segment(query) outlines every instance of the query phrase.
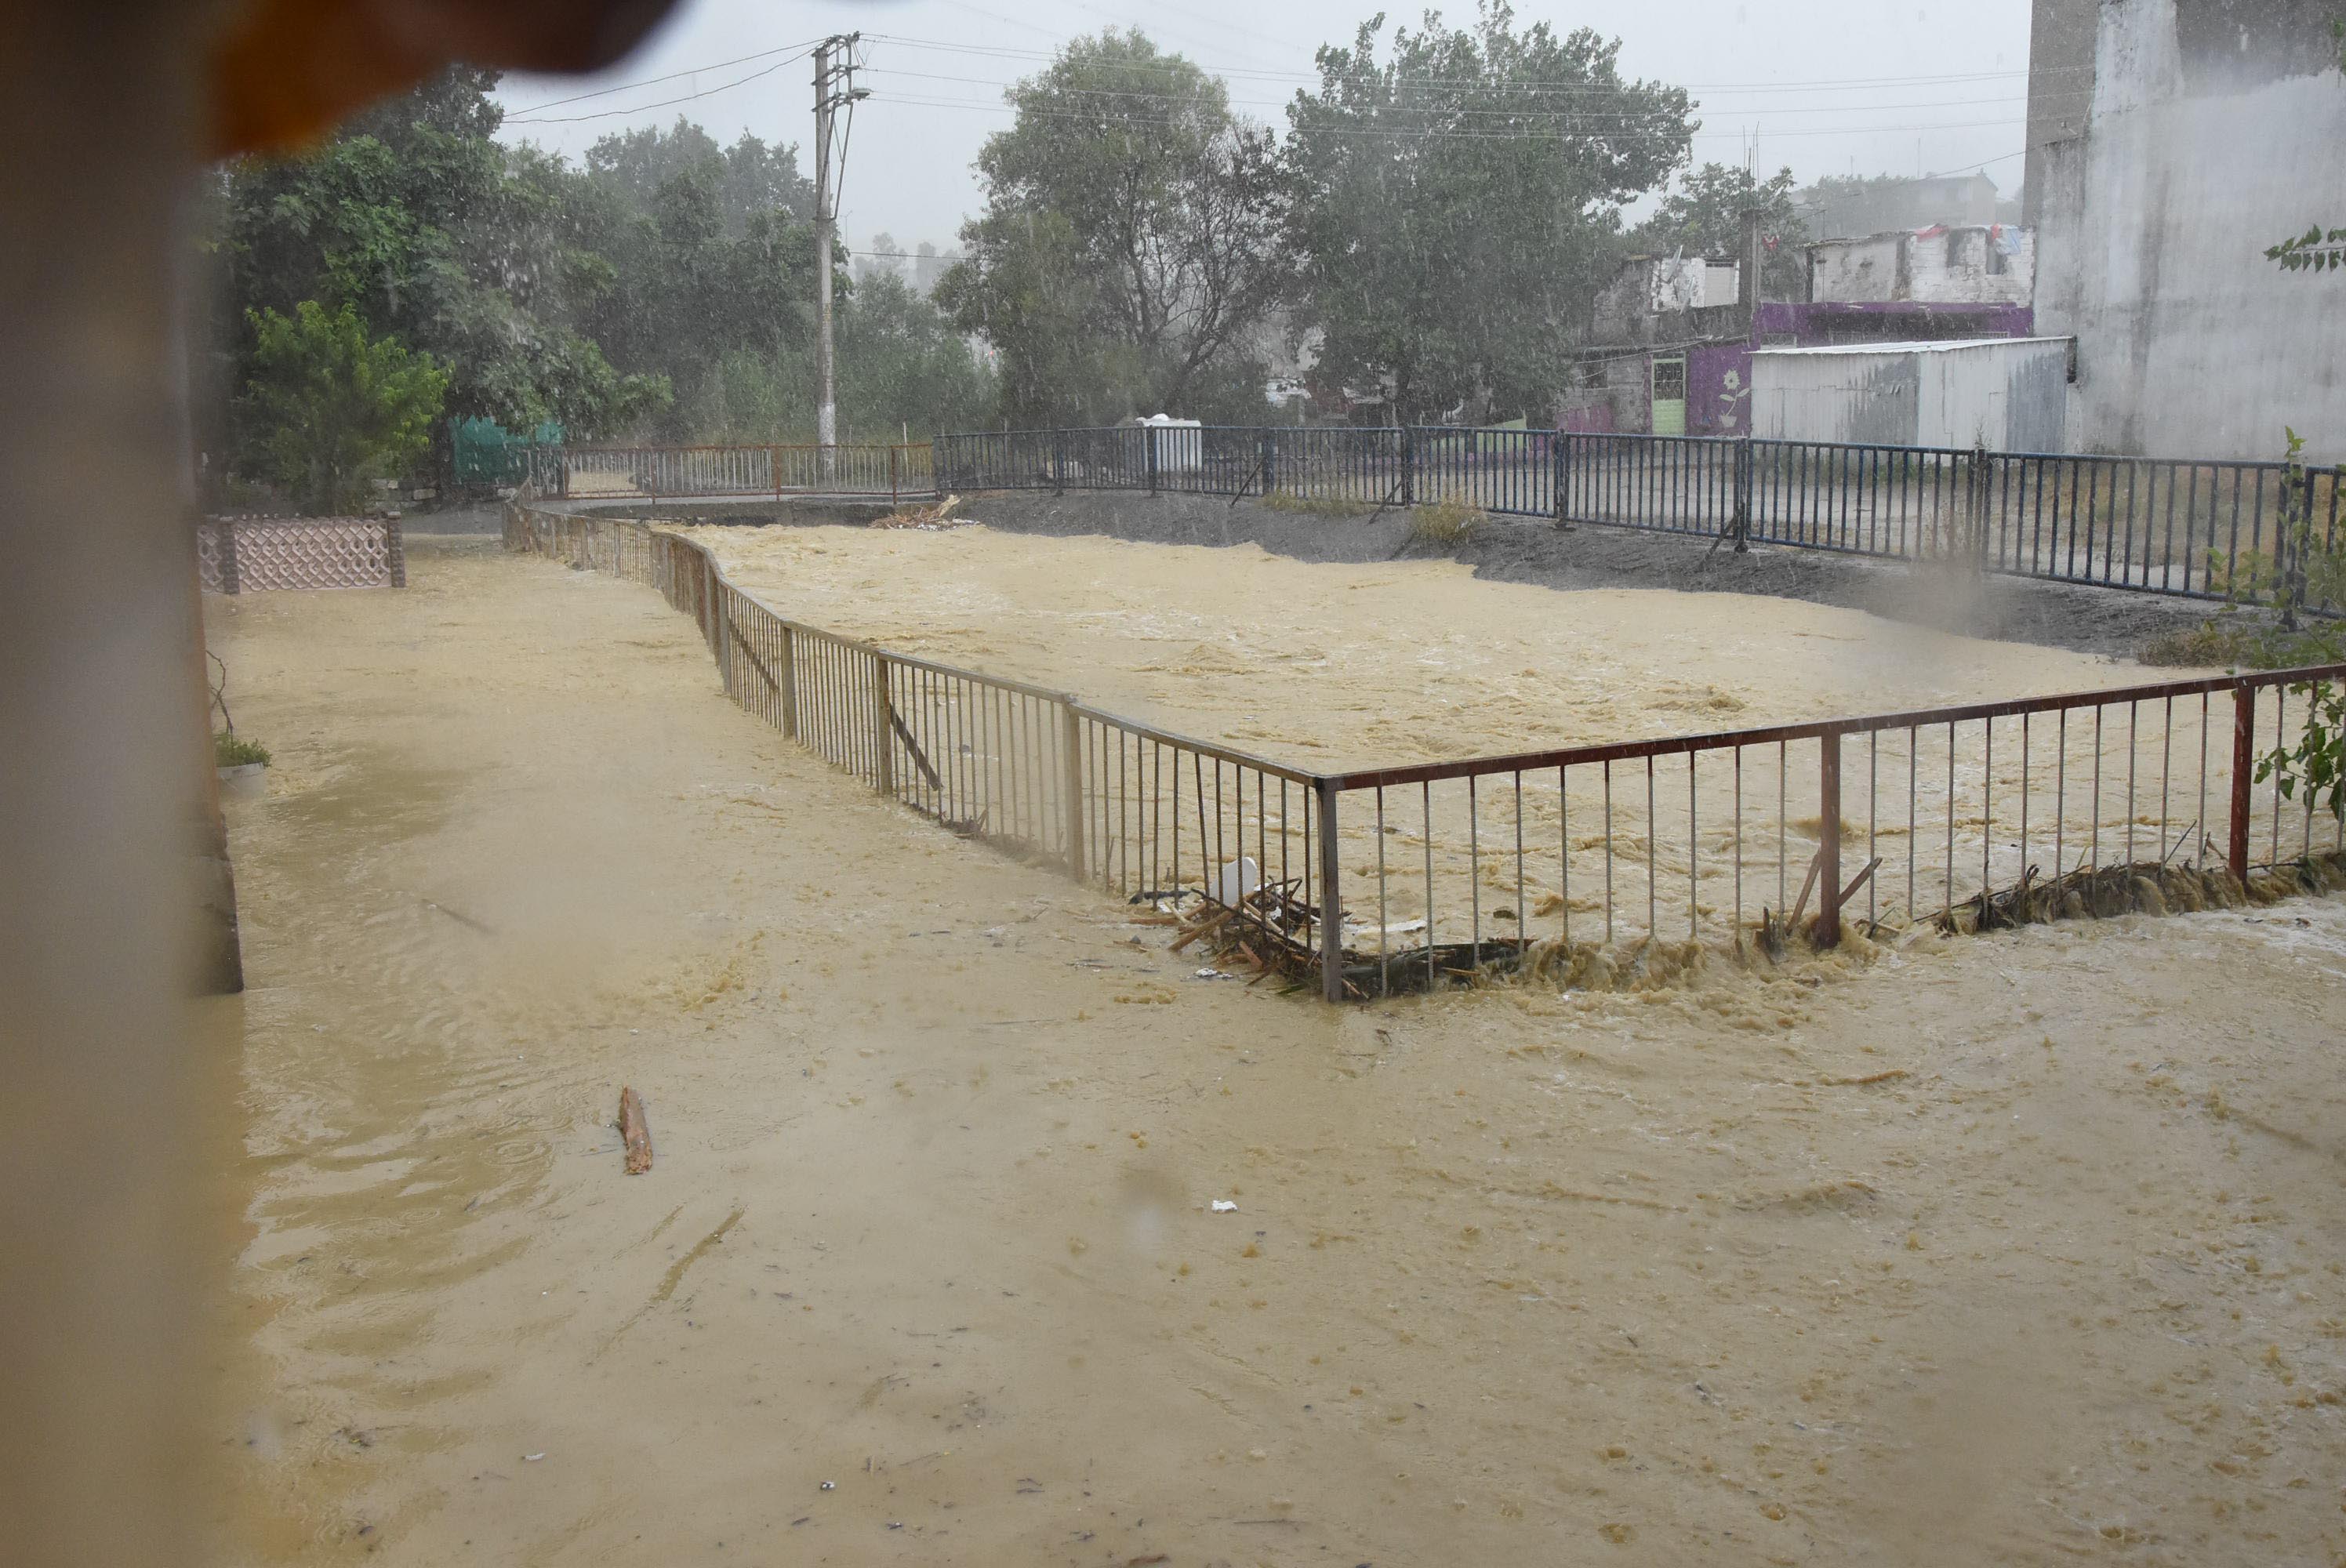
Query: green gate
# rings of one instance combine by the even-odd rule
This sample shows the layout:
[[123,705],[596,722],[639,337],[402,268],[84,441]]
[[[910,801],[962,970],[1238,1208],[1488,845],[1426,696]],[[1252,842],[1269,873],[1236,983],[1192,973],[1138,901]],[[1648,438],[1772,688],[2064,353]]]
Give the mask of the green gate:
[[528,454],[534,448],[561,444],[565,433],[559,423],[546,422],[526,435],[515,435],[489,418],[451,419],[450,423],[453,481],[456,486],[502,487],[520,484],[527,475]]

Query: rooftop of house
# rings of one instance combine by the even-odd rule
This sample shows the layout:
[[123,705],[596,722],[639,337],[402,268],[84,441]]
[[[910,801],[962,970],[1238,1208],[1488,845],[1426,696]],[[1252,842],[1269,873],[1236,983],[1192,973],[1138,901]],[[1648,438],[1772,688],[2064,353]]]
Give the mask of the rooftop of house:
[[1845,343],[1815,346],[1763,348],[1753,351],[1755,355],[1796,356],[1891,355],[1923,352],[1949,352],[1982,347],[2028,344],[2066,344],[2069,339],[2053,336],[2011,337],[1992,336],[1976,338]]

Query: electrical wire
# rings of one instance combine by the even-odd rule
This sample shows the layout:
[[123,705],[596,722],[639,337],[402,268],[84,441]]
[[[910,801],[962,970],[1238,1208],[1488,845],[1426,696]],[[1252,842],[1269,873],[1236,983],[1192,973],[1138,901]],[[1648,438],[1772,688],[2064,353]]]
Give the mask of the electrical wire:
[[[503,123],[508,126],[574,124],[639,114],[702,99],[767,77],[811,54],[811,49],[801,54],[788,56],[762,69],[713,87],[652,103],[580,115],[557,117],[528,115],[508,115]],[[680,73],[688,76],[698,73]]]
[[[2026,103],[2026,95],[2007,95],[1991,97],[1872,104],[1777,106],[1765,112],[1810,114],[1879,112],[1885,109],[1910,110]],[[1134,89],[1071,87],[1054,85],[1041,90],[1047,96],[1142,101],[1181,106],[1203,104],[1209,89],[1188,92],[1155,92]],[[1495,116],[1515,120],[1530,118],[1572,118],[1584,121],[1592,111],[1571,109],[1510,108],[1503,107],[1444,108],[1439,111],[1454,115]],[[1002,87],[1007,91],[1025,84],[905,70],[897,67],[870,66],[872,74]],[[1229,107],[1276,108],[1290,107],[1295,100],[1224,99]],[[1691,107],[1723,114],[1759,113],[1760,109],[1735,109],[1697,101]],[[1612,87],[1590,87],[1590,96],[1612,96],[1624,89]],[[1542,97],[1568,96],[1564,88]],[[1415,106],[1393,106],[1403,113]]]
[[[1689,90],[1772,92],[1787,91],[1889,89],[1917,86],[2011,79],[2060,72],[2086,73],[2091,66],[2043,66],[1964,73],[1940,73],[1916,76],[1836,78],[1788,82],[1756,81],[1673,84]],[[1006,46],[972,45],[873,33],[865,35],[869,39],[936,52],[1055,63],[1064,52],[1020,49]],[[1321,82],[1324,74],[1319,71],[1281,71],[1246,66],[1219,66],[1190,61],[1212,75],[1231,78]],[[1585,82],[1525,79],[1517,85],[1529,88],[1589,87]],[[1395,82],[1440,85],[1472,78],[1415,76],[1392,77]],[[1100,69],[1146,72],[1163,68],[1157,64],[1127,64],[1095,62]]]
[[[874,94],[874,100],[916,107],[954,108],[1029,117],[1066,119],[1094,125],[1142,127],[1175,127],[1184,123],[1177,118],[1084,114],[973,100],[897,94]],[[1434,141],[1494,140],[1517,141],[1541,139],[1533,132],[1396,128],[1392,130],[1315,126],[1312,133],[1344,139]],[[1918,123],[1769,129],[1768,137],[1842,136],[1968,129],[2025,124],[2025,118],[2005,118],[1964,122]],[[1697,131],[1690,133],[1695,139],[1743,139],[1745,131]],[[1560,113],[1544,117],[1564,122],[1566,128],[1600,118]],[[1629,117],[1615,117],[1599,128],[1617,128],[1637,123]]]
[[821,40],[811,39],[672,73],[515,108],[512,113],[525,116],[536,114],[543,110],[635,90],[751,62],[795,49],[811,51]]

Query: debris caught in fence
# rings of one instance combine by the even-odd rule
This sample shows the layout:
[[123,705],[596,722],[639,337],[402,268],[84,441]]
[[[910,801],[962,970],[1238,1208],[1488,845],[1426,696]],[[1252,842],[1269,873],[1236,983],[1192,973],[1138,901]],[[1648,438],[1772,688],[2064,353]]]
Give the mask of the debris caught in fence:
[[942,530],[962,525],[952,517],[962,499],[956,494],[949,494],[929,505],[902,507],[889,514],[874,519],[869,526],[880,529]]

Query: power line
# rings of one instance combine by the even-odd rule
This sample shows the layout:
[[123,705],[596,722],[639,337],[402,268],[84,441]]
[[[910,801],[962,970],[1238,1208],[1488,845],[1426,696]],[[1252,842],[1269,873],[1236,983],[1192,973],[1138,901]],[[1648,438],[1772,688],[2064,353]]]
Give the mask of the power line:
[[[1764,112],[1805,114],[1853,113],[2025,103],[2025,95],[2005,95],[1994,97],[1876,104],[1776,106]],[[1046,96],[1124,99],[1179,105],[1203,104],[1205,92],[1156,92],[1135,89],[1069,87],[1054,85],[1039,90]],[[1591,111],[1570,109],[1428,107],[1427,112],[1525,118],[1586,117]],[[913,71],[894,67],[871,66],[873,74],[1015,89],[1025,85],[983,78]],[[1290,107],[1296,100],[1223,100],[1230,107],[1275,108]],[[1759,109],[1737,109],[1698,101],[1692,107],[1723,114],[1760,113]],[[1610,86],[1586,88],[1589,96],[1611,97],[1625,89]],[[1405,113],[1422,106],[1401,104],[1392,107]],[[1557,89],[1554,96],[1566,96],[1566,89]]]
[[[2085,73],[2092,66],[2045,66],[1964,73],[1940,73],[1917,76],[1831,78],[1789,82],[1757,81],[1671,84],[1691,91],[1711,90],[1785,91],[1888,89],[1915,86],[2019,78],[2058,72]],[[1002,46],[964,44],[872,33],[872,40],[937,52],[1055,63],[1064,51],[1048,52]],[[1189,61],[1212,75],[1233,78],[1317,82],[1325,79],[1321,71],[1282,71],[1247,66],[1221,66]],[[1474,81],[1470,77],[1402,76],[1390,78],[1399,83],[1440,84]],[[1146,72],[1162,69],[1161,65],[1092,62],[1099,69]],[[1582,80],[1559,81],[1525,78],[1516,85],[1530,88],[1589,86]],[[1380,70],[1366,75],[1383,76]]]
[[[1540,139],[1538,133],[1526,132],[1313,127],[1311,134],[1344,138],[1394,140],[1485,140],[1515,141]],[[1110,117],[971,100],[888,93],[881,101],[917,107],[954,108],[1022,117],[1074,120],[1099,126]],[[1764,133],[1770,137],[1844,136],[1979,128],[2025,124],[2025,119],[2005,118],[1962,122],[1894,124],[1773,129]],[[1172,127],[1183,123],[1176,118],[1117,115],[1111,122],[1119,126]],[[1740,139],[1745,132],[1690,132],[1692,139]],[[1559,114],[1539,117],[1571,123],[1595,121],[1606,117]],[[1627,117],[1611,117],[1602,128],[1613,128],[1631,123]]]
[[511,112],[524,116],[536,115],[543,110],[638,89],[732,66],[793,50],[810,50],[818,40],[811,39],[668,74],[519,107]]
[[[714,95],[759,77],[755,75],[683,97],[597,116],[544,117],[547,109],[653,87],[787,53],[779,66],[807,56],[817,40],[806,40],[659,76],[520,107],[507,115],[506,124],[562,123],[647,111]],[[1896,76],[1828,78],[1800,82],[1754,81],[1670,84],[1689,92],[1759,93],[1884,91],[1918,86],[1944,86],[2089,71],[2092,67],[2043,66],[2033,68]],[[1052,63],[1063,53],[871,34],[869,39],[933,52]],[[1610,93],[1619,89],[1610,84],[1529,78],[1485,85],[1485,90],[1533,93]],[[1198,65],[1212,76],[1245,80],[1320,83],[1325,78],[1318,71],[1282,71],[1247,66]],[[909,71],[899,67],[866,67],[887,74],[1007,87],[1015,84]],[[1392,85],[1443,86],[1473,79],[1438,76],[1382,76]],[[1161,73],[1163,66],[1096,62],[1096,68],[1137,74]],[[958,7],[998,23],[1014,21],[963,4]]]
[[557,117],[508,116],[503,123],[506,125],[542,125],[572,124],[635,115],[699,100],[769,76],[812,51],[804,51],[778,61],[767,67],[714,87],[653,103],[576,116]]

